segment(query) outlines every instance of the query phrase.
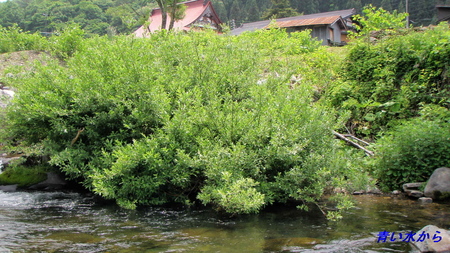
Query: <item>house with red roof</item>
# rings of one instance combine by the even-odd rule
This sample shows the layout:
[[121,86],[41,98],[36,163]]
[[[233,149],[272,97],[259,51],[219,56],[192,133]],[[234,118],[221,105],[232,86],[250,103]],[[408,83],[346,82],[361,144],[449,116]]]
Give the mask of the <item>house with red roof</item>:
[[[206,27],[213,29],[219,32],[221,31],[221,26],[222,22],[215,11],[212,4],[210,0],[192,0],[179,3],[180,4],[184,4],[186,6],[185,15],[183,19],[175,22],[173,29],[176,30],[182,30],[186,31],[198,29],[202,29]],[[139,28],[134,32],[135,36],[140,37],[145,37],[154,31],[161,30],[162,20],[162,13],[160,7],[152,10],[151,14],[148,21],[149,25],[148,24],[144,25]],[[167,27],[164,29],[168,29],[169,24],[171,19],[168,14],[167,21]]]
[[[289,32],[302,31],[307,29],[311,30],[311,36],[320,40],[322,40],[323,45],[340,45],[345,44],[348,40],[347,38],[348,32],[354,30],[352,18],[356,13],[355,9],[348,9],[346,10],[342,10],[304,15],[284,18],[276,19],[275,22],[275,27],[284,28]],[[247,31],[253,31],[259,29],[269,29],[271,21],[266,19],[265,21],[261,21],[243,24],[242,26],[231,31],[231,34],[238,35]]]

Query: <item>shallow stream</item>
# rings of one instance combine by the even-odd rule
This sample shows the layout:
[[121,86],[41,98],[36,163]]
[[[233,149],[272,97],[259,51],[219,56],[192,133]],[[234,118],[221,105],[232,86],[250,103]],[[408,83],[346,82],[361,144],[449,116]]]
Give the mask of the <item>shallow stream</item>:
[[305,213],[290,207],[278,207],[268,209],[257,215],[233,217],[223,217],[210,210],[196,210],[181,208],[150,207],[132,211],[121,209],[112,204],[98,203],[93,197],[75,193],[14,192],[10,193],[0,192],[0,252],[408,252],[412,250],[407,242],[377,242],[377,236],[380,231],[401,232],[417,231],[429,224],[450,230],[450,204],[436,204],[420,205],[415,201],[401,198],[367,195],[355,196],[357,207],[346,212],[343,219],[337,222],[328,221],[316,212]]

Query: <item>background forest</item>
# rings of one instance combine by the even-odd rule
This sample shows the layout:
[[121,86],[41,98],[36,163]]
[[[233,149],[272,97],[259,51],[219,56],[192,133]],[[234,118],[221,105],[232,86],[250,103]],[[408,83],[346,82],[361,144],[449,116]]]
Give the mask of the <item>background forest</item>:
[[[61,29],[65,23],[71,21],[79,24],[89,34],[126,34],[133,31],[147,20],[151,9],[157,7],[156,1],[151,0],[23,0],[9,0],[0,4],[0,26],[7,27],[15,23],[23,30],[33,32],[50,33]],[[270,17],[271,9],[276,8],[292,8],[294,12],[289,13],[299,15],[353,8],[360,12],[363,6],[371,4],[389,11],[397,10],[405,13],[405,0],[290,0],[276,1],[276,7],[271,0],[212,0],[219,17],[233,28],[239,26],[243,23],[261,20],[264,17]],[[409,10],[411,23],[415,26],[434,24],[436,12],[435,5],[445,3],[445,0],[409,0]]]

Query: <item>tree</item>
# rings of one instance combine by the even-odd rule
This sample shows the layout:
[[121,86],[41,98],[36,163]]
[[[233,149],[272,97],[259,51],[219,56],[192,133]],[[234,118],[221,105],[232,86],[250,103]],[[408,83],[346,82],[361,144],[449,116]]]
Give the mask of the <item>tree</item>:
[[261,18],[265,20],[272,18],[281,18],[295,16],[299,15],[299,14],[296,10],[291,7],[289,0],[283,0],[279,1],[275,0],[271,0],[272,4],[272,8],[268,9],[262,16]]
[[182,4],[177,4],[181,1],[179,0],[173,0],[171,4],[168,9],[169,11],[169,15],[171,18],[171,20],[169,26],[169,30],[172,30],[175,22],[183,19],[185,15],[186,5]]
[[404,1],[400,1],[398,5],[397,10],[401,12],[406,12],[406,9]]
[[432,17],[431,13],[435,12],[435,6],[427,1],[410,1],[409,8],[410,19],[411,23],[415,25],[415,26],[428,25],[430,24],[432,20],[433,15]]
[[6,27],[12,26],[15,23],[24,28],[22,22],[26,20],[24,20],[25,13],[25,9],[21,7],[17,0],[15,1],[9,1],[2,3],[0,3],[0,25]]
[[166,29],[167,25],[167,17],[170,16],[171,20],[169,26],[169,30],[173,29],[174,23],[177,19],[178,20],[182,19],[184,16],[184,12],[186,8],[184,5],[179,5],[180,0],[156,0],[157,3],[161,11],[162,18],[161,29]]
[[347,9],[354,8],[355,8],[357,12],[361,11],[363,5],[362,4],[360,0],[350,0],[349,2],[348,0],[346,6],[343,6],[343,8],[349,8]]
[[302,1],[291,1],[292,5],[291,6],[295,8],[298,12],[306,14],[318,13],[319,11],[319,4],[318,0],[304,0]]
[[165,29],[166,28],[167,20],[167,0],[156,0],[157,3],[161,11],[162,18],[161,29]]
[[247,2],[246,8],[248,12],[247,12],[248,14],[246,20],[249,21],[255,21],[259,20],[260,16],[260,10],[256,1],[257,0],[251,0]]
[[381,7],[388,11],[393,11],[393,6],[392,8],[391,0],[383,0],[381,3]]
[[398,13],[395,11],[391,13],[387,11],[382,8],[377,8],[371,5],[367,5],[363,10],[364,16],[359,15],[355,15],[353,19],[357,20],[360,25],[355,25],[358,30],[360,36],[368,36],[372,31],[389,30],[393,30],[403,28],[405,23],[405,18],[409,15],[406,13]]
[[243,22],[245,18],[244,19],[244,15],[242,15],[243,8],[240,1],[236,0],[235,0],[231,3],[233,4],[230,6],[229,14],[229,18],[230,20],[234,20],[236,25],[240,26]]
[[153,8],[157,8],[157,3],[151,3],[147,5],[136,1],[122,0],[123,1],[117,2],[115,6],[110,7],[106,10],[106,14],[109,20],[110,29],[120,33],[127,33],[133,31],[137,27],[141,26],[148,20],[150,13]]

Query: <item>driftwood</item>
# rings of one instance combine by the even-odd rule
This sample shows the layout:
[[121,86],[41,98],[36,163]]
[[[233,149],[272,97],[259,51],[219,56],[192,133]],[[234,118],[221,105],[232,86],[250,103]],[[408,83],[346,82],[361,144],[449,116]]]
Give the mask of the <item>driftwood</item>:
[[369,156],[373,156],[374,154],[374,152],[367,149],[361,145],[353,141],[346,137],[349,137],[353,139],[361,142],[365,144],[365,145],[369,145],[370,144],[366,142],[355,137],[351,135],[344,135],[333,131],[333,134],[340,139],[345,141],[353,146],[362,150]]

